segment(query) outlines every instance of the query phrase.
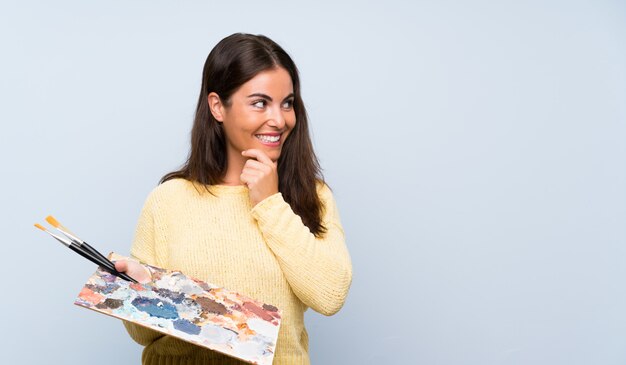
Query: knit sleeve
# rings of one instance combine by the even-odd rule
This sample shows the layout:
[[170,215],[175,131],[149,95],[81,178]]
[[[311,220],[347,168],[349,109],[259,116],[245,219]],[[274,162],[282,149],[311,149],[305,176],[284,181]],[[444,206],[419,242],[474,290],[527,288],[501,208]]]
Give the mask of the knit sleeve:
[[[154,226],[155,194],[153,191],[147,198],[142,210],[136,227],[134,239],[131,248],[131,257],[139,261],[150,265],[157,266],[155,250],[155,233]],[[123,321],[127,331],[133,340],[142,345],[146,346],[155,341],[159,338],[165,336],[162,333],[148,329],[142,326],[127,321]]]
[[344,304],[352,279],[352,267],[335,201],[328,186],[320,184],[318,193],[325,207],[322,221],[327,230],[322,238],[316,238],[283,198],[280,192],[263,200],[253,207],[251,213],[256,220],[267,244],[274,253],[285,276],[295,294],[305,305],[322,314],[329,316],[339,311]]

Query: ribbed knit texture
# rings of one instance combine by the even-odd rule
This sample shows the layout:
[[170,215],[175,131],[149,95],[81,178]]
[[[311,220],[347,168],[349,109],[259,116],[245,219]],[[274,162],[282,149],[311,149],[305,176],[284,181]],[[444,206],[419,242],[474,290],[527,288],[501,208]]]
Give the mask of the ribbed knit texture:
[[[163,268],[179,270],[188,275],[276,306],[282,310],[283,315],[273,364],[309,364],[308,337],[304,324],[304,313],[308,307],[325,315],[332,315],[341,308],[346,298],[352,279],[352,268],[335,202],[327,185],[318,184],[318,193],[325,206],[323,223],[329,231],[320,239],[314,236],[284,200],[281,193],[274,194],[252,207],[246,186],[211,186],[212,196],[201,186],[182,179],[173,179],[160,185],[149,194],[141,213],[131,251],[133,257],[145,263]],[[142,358],[143,364],[243,364],[243,362],[136,325],[124,322],[131,337],[145,347]]]

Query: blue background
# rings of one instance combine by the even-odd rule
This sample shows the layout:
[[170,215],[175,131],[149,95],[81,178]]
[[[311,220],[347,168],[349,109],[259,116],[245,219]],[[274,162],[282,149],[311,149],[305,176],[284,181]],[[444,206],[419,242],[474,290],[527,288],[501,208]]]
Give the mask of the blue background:
[[216,42],[235,31],[268,35],[290,52],[302,74],[303,96],[310,115],[314,143],[339,206],[354,267],[354,281],[343,311],[330,318],[309,311],[306,315],[313,364],[626,364],[626,48],[626,4],[621,1],[348,1],[318,2],[30,1],[0,1],[0,157],[1,161],[0,218],[3,230],[2,359],[7,363],[85,364],[138,363],[141,351],[118,321],[71,305],[93,267],[31,226],[51,213],[100,250],[127,253],[144,199],[163,174],[177,168],[184,161],[205,58]]

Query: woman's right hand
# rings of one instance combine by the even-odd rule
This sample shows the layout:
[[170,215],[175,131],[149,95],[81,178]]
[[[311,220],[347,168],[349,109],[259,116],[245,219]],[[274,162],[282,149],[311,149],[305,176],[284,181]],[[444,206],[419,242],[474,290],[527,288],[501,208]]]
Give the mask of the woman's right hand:
[[152,279],[151,275],[147,268],[140,264],[134,261],[130,260],[119,260],[115,262],[115,269],[120,272],[124,272],[134,279],[141,283],[146,283],[151,281]]

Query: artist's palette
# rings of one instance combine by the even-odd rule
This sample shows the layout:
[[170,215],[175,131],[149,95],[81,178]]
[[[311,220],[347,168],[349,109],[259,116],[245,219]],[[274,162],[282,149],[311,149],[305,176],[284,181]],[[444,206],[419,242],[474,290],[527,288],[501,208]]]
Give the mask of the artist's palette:
[[[116,277],[99,268],[89,279],[76,300],[75,304],[140,325],[225,354],[253,364],[271,364],[274,356],[281,318],[280,311],[274,306],[260,302],[237,293],[188,277],[177,271],[170,271],[151,266],[145,265],[152,273],[152,281],[145,284],[135,284]],[[115,260],[128,258],[112,253],[110,259]]]

